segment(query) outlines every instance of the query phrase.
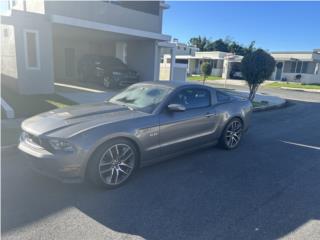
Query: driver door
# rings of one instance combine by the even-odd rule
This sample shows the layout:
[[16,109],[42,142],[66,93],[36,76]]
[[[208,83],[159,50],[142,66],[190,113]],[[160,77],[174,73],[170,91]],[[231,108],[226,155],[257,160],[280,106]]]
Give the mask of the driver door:
[[180,104],[185,106],[186,110],[181,112],[173,112],[165,108],[160,115],[160,140],[161,152],[163,156],[173,154],[195,146],[199,146],[213,139],[214,134],[216,127],[217,120],[214,108],[211,103],[211,93],[207,88],[186,88],[181,90],[175,94],[168,104]]

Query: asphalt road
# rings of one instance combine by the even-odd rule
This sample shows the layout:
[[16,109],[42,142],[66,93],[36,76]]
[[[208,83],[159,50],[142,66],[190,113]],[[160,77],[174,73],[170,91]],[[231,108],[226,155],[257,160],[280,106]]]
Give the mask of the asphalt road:
[[286,108],[264,112],[254,113],[250,130],[246,134],[240,147],[233,151],[225,151],[218,148],[209,148],[149,167],[140,170],[131,182],[119,189],[106,191],[93,188],[89,185],[65,185],[33,173],[25,166],[23,157],[18,154],[2,157],[2,239],[153,239],[279,239],[320,239],[320,100],[318,103],[304,102],[295,102]]

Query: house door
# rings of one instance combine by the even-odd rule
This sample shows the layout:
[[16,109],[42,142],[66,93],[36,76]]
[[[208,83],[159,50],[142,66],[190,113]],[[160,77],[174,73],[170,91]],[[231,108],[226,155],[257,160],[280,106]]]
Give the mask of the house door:
[[282,72],[283,64],[282,62],[278,62],[276,65],[276,71],[275,80],[281,80]]

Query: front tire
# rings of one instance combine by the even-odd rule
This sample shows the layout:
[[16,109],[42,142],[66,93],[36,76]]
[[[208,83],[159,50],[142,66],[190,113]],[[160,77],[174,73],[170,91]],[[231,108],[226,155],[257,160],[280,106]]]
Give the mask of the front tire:
[[127,182],[132,176],[136,169],[138,165],[138,153],[136,147],[129,141],[125,139],[116,139],[107,142],[100,147],[93,155],[90,161],[88,168],[88,176],[91,181],[98,186],[103,187],[109,189],[116,188]]
[[243,131],[243,125],[242,121],[238,118],[235,118],[230,121],[229,121],[224,130],[220,138],[220,145],[224,148],[228,150],[234,149],[238,147],[240,143],[242,137]]

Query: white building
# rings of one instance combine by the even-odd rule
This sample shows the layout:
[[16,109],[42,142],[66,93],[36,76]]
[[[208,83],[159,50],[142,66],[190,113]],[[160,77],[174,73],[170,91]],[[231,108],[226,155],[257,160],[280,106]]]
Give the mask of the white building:
[[[220,76],[224,78],[230,78],[230,73],[232,69],[235,64],[240,64],[241,60],[242,60],[242,56],[235,55],[231,53],[216,51],[209,52],[197,52],[193,55],[180,55],[176,54],[176,59],[175,64],[183,64],[187,66],[187,75],[196,75],[201,74],[201,64],[204,62],[209,62],[213,66],[211,75]],[[164,64],[170,65],[171,60],[170,55],[164,55]]]
[[[178,39],[174,38],[170,43],[171,44],[175,47],[175,54],[178,55],[187,55],[194,56],[197,51],[200,49],[195,46],[184,43],[179,42]],[[169,54],[169,50],[166,50],[162,51],[162,57],[167,54]]]
[[271,54],[276,61],[276,65],[275,70],[272,75],[270,79],[280,81],[282,80],[287,81],[293,81],[305,83],[320,83],[320,49],[316,49],[309,52],[301,52],[297,51],[287,52],[272,52]]

